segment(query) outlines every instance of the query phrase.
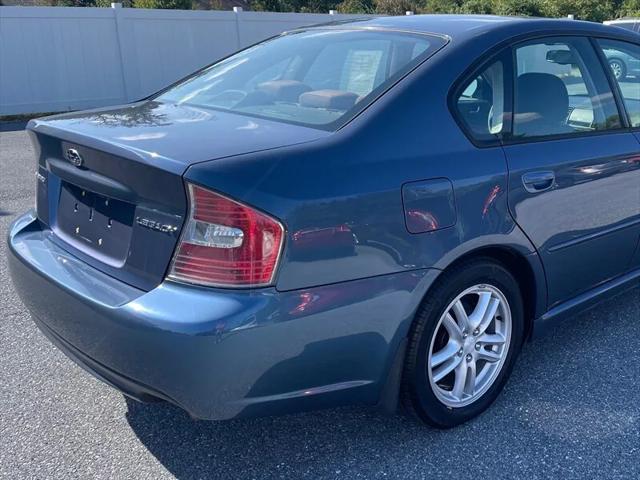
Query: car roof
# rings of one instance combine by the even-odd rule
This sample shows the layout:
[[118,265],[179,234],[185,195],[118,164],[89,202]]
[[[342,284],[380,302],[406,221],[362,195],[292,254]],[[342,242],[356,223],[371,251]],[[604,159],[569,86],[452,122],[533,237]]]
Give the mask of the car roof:
[[[537,32],[559,33],[564,31],[607,36],[628,36],[609,26],[598,23],[566,19],[557,19],[526,17],[511,17],[488,15],[463,15],[437,14],[435,15],[415,15],[366,18],[349,20],[316,26],[315,28],[340,27],[375,29],[385,29],[445,36],[453,40],[463,41],[476,38],[484,33],[491,32],[497,33],[501,31],[507,36]],[[639,39],[636,33],[634,40]]]

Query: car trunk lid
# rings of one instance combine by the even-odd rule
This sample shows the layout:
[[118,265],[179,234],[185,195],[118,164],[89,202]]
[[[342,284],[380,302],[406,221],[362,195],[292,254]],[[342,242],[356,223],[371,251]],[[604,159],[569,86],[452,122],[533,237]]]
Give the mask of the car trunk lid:
[[[53,240],[75,255],[104,272],[141,289],[150,290],[163,280],[175,249],[188,207],[182,176],[188,167],[196,163],[314,140],[328,134],[323,131],[221,112],[212,112],[186,107],[146,102],[138,105],[61,115],[30,122],[28,128],[38,155],[38,186],[37,205],[38,217],[51,231]],[[224,191],[224,185],[209,186]]]

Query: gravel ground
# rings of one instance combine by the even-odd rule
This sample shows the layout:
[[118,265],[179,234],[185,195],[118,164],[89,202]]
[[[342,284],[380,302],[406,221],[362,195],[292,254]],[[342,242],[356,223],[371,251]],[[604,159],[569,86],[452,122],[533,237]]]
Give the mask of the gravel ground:
[[434,431],[402,416],[388,416],[364,409],[350,408],[279,417],[217,423],[195,422],[177,408],[161,404],[143,405],[125,400],[119,393],[99,383],[68,360],[39,333],[12,288],[7,271],[5,236],[10,221],[33,204],[33,151],[20,125],[0,127],[0,272],[0,478],[107,478],[228,478],[241,479],[264,478],[528,478],[638,478],[640,474],[640,391],[637,380],[640,375],[640,290],[636,290],[557,327],[553,332],[526,346],[507,388],[494,406],[479,419],[451,431]]

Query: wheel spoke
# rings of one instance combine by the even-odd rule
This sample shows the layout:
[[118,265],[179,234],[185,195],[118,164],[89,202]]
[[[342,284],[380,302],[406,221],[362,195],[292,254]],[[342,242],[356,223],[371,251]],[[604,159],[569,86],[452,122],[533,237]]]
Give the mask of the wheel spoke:
[[500,305],[500,300],[496,298],[491,298],[488,307],[485,312],[481,321],[477,328],[480,334],[484,333],[484,332],[491,323],[495,316],[498,309]]
[[447,313],[442,321],[442,326],[446,329],[448,334],[450,338],[456,341],[462,341],[462,330],[451,315],[450,313]]
[[458,343],[450,340],[442,349],[432,355],[431,360],[431,368],[434,368],[451,359],[456,356],[460,347]]
[[480,360],[484,360],[490,363],[494,363],[497,362],[501,359],[501,355],[498,353],[482,348],[478,353],[477,358]]
[[469,317],[469,323],[471,328],[475,329],[479,327],[483,320],[490,306],[492,295],[490,292],[480,292],[478,302],[473,312]]
[[460,300],[457,300],[452,307],[455,316],[458,324],[461,330],[470,330],[469,318]]
[[464,393],[469,396],[473,395],[475,391],[476,377],[476,361],[471,362],[467,363],[467,371],[465,383]]
[[433,369],[432,372],[433,381],[437,383],[440,381],[457,367],[461,361],[461,357],[456,356],[450,357],[450,359],[438,367]]
[[487,345],[502,345],[505,343],[505,339],[503,335],[497,333],[495,334],[485,334],[480,337],[478,341],[479,343]]
[[461,362],[458,366],[455,371],[455,378],[453,388],[451,393],[456,399],[461,399],[465,389],[468,369],[466,362]]

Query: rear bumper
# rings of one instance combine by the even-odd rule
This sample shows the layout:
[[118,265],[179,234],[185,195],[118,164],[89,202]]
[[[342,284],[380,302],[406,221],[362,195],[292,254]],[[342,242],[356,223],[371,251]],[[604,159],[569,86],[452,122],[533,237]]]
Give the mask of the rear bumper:
[[406,333],[411,319],[425,291],[438,274],[435,270],[415,271],[290,292],[279,292],[274,289],[236,291],[193,287],[166,282],[147,292],[134,288],[87,265],[52,242],[50,231],[42,229],[32,214],[26,214],[14,223],[9,234],[9,264],[15,287],[41,330],[68,356],[97,377],[131,397],[144,401],[163,399],[180,406],[196,418],[223,419],[251,415],[268,415],[354,403],[375,404],[380,399],[394,355]]

